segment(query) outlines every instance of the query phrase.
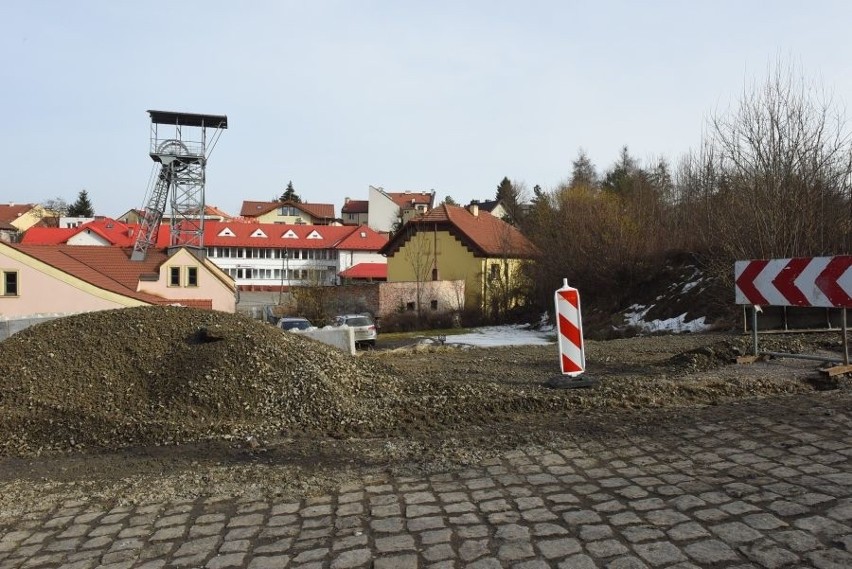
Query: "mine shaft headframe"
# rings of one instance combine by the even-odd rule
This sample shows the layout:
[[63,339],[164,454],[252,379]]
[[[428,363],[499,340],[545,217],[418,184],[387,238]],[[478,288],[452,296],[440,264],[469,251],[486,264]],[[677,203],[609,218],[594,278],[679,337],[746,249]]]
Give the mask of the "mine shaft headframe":
[[[144,260],[148,249],[154,246],[167,205],[171,202],[169,250],[179,247],[187,247],[203,254],[203,240],[205,201],[205,169],[207,160],[223,130],[227,128],[227,116],[149,110],[151,125],[149,156],[159,165],[160,172],[147,196],[139,231],[131,257],[132,260]],[[208,130],[213,132],[208,140]]]
[[[175,156],[185,161],[204,159],[209,155],[208,146],[212,149],[222,131],[228,127],[228,120],[226,115],[216,115],[152,110],[148,110],[151,121],[150,152],[151,158],[158,162],[162,162],[162,157]],[[207,129],[212,129],[213,133],[208,141]]]

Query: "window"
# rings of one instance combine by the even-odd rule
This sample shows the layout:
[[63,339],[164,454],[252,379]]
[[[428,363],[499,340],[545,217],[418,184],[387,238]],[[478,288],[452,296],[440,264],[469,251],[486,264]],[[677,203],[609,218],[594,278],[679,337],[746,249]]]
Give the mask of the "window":
[[197,266],[188,266],[184,267],[178,266],[168,267],[168,287],[195,287],[199,286],[199,270]]
[[409,311],[414,311],[415,309],[415,303],[413,302],[408,302],[406,305],[406,310]]
[[0,271],[0,275],[2,276],[2,281],[0,281],[0,296],[19,296],[18,271]]
[[436,267],[432,269],[432,280],[435,281],[439,280],[438,275],[438,271],[437,267]]
[[434,311],[437,311],[438,307],[438,301],[436,300],[431,300],[430,303],[430,309]]
[[489,278],[490,280],[494,280],[499,279],[500,275],[500,270],[499,264],[493,262],[490,266],[490,273]]

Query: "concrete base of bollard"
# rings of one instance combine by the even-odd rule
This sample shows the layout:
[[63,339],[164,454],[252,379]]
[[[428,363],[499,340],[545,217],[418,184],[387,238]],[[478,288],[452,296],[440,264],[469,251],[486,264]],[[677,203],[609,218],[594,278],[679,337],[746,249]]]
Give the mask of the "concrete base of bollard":
[[573,377],[560,375],[551,378],[546,381],[544,385],[547,387],[557,389],[569,389],[578,388],[593,387],[599,383],[598,380],[583,376]]

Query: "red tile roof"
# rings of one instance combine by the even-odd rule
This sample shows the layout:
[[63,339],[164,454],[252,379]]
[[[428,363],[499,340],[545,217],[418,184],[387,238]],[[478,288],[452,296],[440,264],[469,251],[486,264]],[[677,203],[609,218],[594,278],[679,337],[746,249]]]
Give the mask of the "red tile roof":
[[434,196],[434,192],[386,192],[387,195],[399,206],[404,208],[419,204],[424,204],[431,208],[433,204]]
[[60,228],[54,227],[34,226],[26,231],[21,239],[21,243],[37,245],[54,245],[63,244],[73,235],[77,233],[79,228]]
[[[377,232],[366,226],[297,225],[266,223],[245,223],[238,221],[219,221],[207,220],[204,225],[204,246],[309,249],[331,249],[367,251],[379,251],[388,241],[387,235]],[[88,223],[76,228],[32,228],[25,233],[22,243],[29,245],[64,245],[73,236],[86,231],[97,233],[112,245],[120,247],[133,247],[140,227],[135,224],[126,224],[107,218]],[[169,227],[161,224],[157,236],[157,247],[166,248],[169,244]],[[319,237],[307,238],[311,235]],[[282,237],[286,234],[291,237]]]
[[364,226],[291,225],[287,224],[261,223],[250,224],[235,222],[210,222],[205,223],[204,238],[204,246],[309,249],[335,249],[377,251],[388,241],[386,237]]
[[387,280],[387,263],[359,263],[341,272],[340,276],[344,278],[352,279]]
[[[64,244],[75,235],[85,232],[95,233],[112,245],[126,247],[133,247],[139,226],[132,224],[128,224],[109,218],[105,217],[96,219],[75,228],[33,227],[26,231],[20,243],[26,244],[49,245]],[[168,235],[168,229],[159,233]]]
[[130,248],[77,245],[42,245],[8,244],[22,253],[103,290],[152,304],[161,304],[189,306],[212,309],[212,299],[170,299],[137,290],[142,275],[158,275],[160,266],[169,258],[165,248],[149,249],[144,261],[130,261]]
[[104,290],[153,304],[164,303],[163,298],[136,290],[142,274],[158,273],[160,265],[168,258],[164,250],[150,250],[144,261],[130,261],[130,250],[118,247],[91,246],[45,245],[11,244],[10,246],[30,257]]
[[233,219],[233,216],[215,206],[209,205],[205,205],[205,215],[213,217],[221,217],[226,220]]
[[486,212],[481,211],[475,216],[466,209],[461,207],[443,204],[426,213],[409,220],[401,231],[396,234],[380,252],[391,257],[407,240],[411,233],[405,229],[421,230],[431,230],[448,231],[456,237],[478,257],[491,257],[530,258],[536,254],[536,248],[517,228]]
[[15,220],[22,215],[28,212],[34,208],[37,204],[13,204],[0,204],[0,221],[11,222]]
[[369,209],[369,200],[348,200],[342,207],[341,212],[345,214],[346,213],[355,214],[368,213]]
[[325,220],[335,219],[334,208],[334,204],[326,204],[299,202],[280,202],[276,201],[270,202],[244,201],[240,212],[240,216],[247,217],[257,217],[270,212],[282,206],[291,206],[302,211],[316,219]]
[[178,299],[168,300],[160,299],[162,300],[161,304],[178,305],[186,307],[190,307],[211,310],[213,309],[212,299]]
[[352,231],[349,235],[341,240],[336,249],[347,250],[378,251],[388,242],[388,237],[386,234],[377,232],[366,225],[358,226],[353,229],[351,225],[346,227]]
[[240,213],[240,216],[249,217],[256,217],[267,213],[279,207],[280,202],[269,202],[247,201],[243,201]]

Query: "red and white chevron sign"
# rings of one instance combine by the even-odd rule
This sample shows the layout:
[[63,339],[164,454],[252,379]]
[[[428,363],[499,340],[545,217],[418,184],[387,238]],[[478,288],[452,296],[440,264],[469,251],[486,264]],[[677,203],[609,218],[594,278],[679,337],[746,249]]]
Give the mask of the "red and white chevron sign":
[[736,304],[780,306],[827,307],[852,308],[852,254],[843,256],[762,260],[736,261],[735,267]]
[[567,279],[564,279],[564,286],[555,292],[555,306],[559,332],[559,339],[558,343],[560,355],[560,365],[562,374],[575,377],[583,373],[585,369],[585,364],[580,307],[579,290],[568,286]]

